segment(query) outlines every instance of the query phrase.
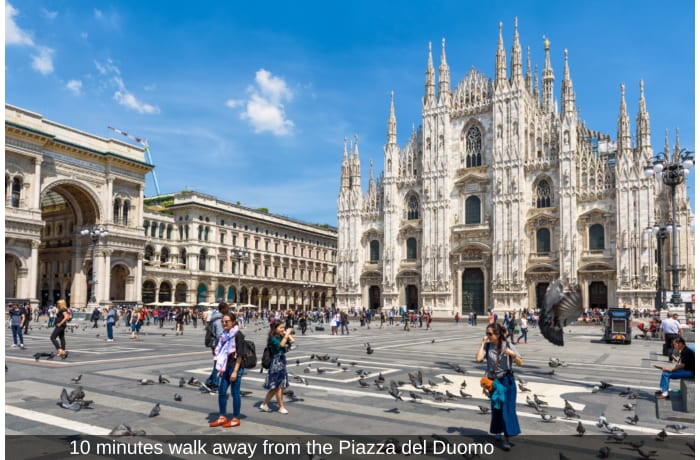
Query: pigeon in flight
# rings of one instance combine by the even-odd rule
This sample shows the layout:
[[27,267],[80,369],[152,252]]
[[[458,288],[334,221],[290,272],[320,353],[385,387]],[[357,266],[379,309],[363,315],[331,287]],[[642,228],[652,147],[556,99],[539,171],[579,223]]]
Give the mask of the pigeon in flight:
[[160,413],[160,403],[156,403],[154,407],[151,410],[148,416],[151,417],[155,417],[159,415]]
[[74,384],[78,384],[80,381],[82,377],[82,374],[81,374],[76,377],[70,379]]
[[664,427],[673,430],[674,432],[679,433],[684,430],[688,428],[688,425],[687,425],[680,423],[676,423],[672,424],[669,424]]
[[389,394],[394,397],[397,401],[403,401],[402,397],[402,393],[403,392],[399,391],[398,386],[396,382],[392,380],[390,383]]
[[578,285],[574,286],[569,290],[565,290],[560,280],[554,280],[546,290],[543,305],[538,323],[542,335],[549,341],[555,345],[564,346],[563,329],[569,322],[575,321],[584,312],[581,291]]

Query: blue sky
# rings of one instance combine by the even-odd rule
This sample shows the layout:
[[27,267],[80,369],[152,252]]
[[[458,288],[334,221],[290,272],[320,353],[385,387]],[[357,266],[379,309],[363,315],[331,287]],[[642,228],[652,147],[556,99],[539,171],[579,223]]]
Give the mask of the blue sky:
[[[473,66],[493,78],[499,21],[503,22],[504,39],[509,65],[514,17],[518,16],[521,47],[530,46],[533,65],[544,65],[542,37],[550,39],[557,100],[560,94],[564,48],[568,49],[570,69],[577,103],[589,128],[616,136],[621,82],[627,84],[626,98],[633,134],[641,78],[644,82],[654,150],[662,151],[666,127],[670,130],[672,144],[678,127],[682,146],[694,150],[695,109],[694,104],[694,2],[685,0],[663,3],[648,0],[567,2],[508,1],[334,2],[323,1],[291,2],[172,1],[120,2],[14,0],[5,3],[6,31],[6,102],[40,113],[47,118],[103,137],[115,137],[108,125],[149,140],[162,194],[191,188],[227,200],[312,222],[335,225],[343,138],[358,135],[364,188],[367,184],[370,158],[377,176],[382,169],[390,91],[394,91],[400,144],[408,141],[412,123],[419,126],[428,44],[432,40],[437,68],[441,40],[444,36],[453,87]],[[149,175],[145,194],[156,194]]]

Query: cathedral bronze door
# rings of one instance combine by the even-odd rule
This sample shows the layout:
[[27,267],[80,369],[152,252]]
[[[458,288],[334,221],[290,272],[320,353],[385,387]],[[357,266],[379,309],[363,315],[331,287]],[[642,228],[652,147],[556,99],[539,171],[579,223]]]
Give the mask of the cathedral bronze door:
[[[547,288],[549,287],[548,283],[538,283],[536,286],[536,308],[539,309],[544,305],[544,300]],[[523,307],[528,309],[531,307],[528,305],[524,305]]]
[[381,292],[379,286],[371,286],[369,289],[369,309],[376,309],[381,308],[380,298]]
[[589,308],[598,308],[605,309],[608,307],[607,300],[607,286],[602,281],[597,281],[593,282],[589,285]]
[[484,278],[482,270],[477,268],[468,268],[464,270],[462,277],[462,314],[466,314],[475,311],[477,314],[484,315]]
[[406,301],[406,307],[409,309],[418,309],[418,291],[416,285],[409,285],[405,287]]

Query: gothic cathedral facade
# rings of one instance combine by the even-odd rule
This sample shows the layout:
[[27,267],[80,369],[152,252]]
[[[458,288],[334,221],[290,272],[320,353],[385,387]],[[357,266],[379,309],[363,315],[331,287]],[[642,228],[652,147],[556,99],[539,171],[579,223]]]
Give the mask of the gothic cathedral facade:
[[[653,153],[643,85],[641,81],[634,146],[623,84],[615,138],[587,127],[578,115],[566,49],[559,102],[555,102],[555,77],[550,61],[550,41],[544,41],[545,60],[540,83],[537,68],[533,74],[528,47],[524,72],[516,19],[509,74],[500,24],[494,80],[474,69],[452,88],[443,38],[436,93],[432,50],[429,45],[421,126],[413,131],[407,144],[399,147],[392,92],[382,175],[375,179],[371,163],[368,189],[362,190],[358,142],[345,142],[338,207],[337,302],[339,307],[431,309],[435,316],[453,316],[457,313],[519,310],[538,306],[549,283],[555,279],[581,287],[585,308],[623,306],[654,309],[660,284],[670,290],[671,276],[658,268],[671,265],[671,243],[648,231],[653,225],[671,223],[670,191],[658,180],[642,173]],[[681,290],[694,289],[694,236],[691,229],[693,217],[684,183],[676,189]],[[666,137],[665,156],[681,154],[677,135],[675,150],[670,150]]]

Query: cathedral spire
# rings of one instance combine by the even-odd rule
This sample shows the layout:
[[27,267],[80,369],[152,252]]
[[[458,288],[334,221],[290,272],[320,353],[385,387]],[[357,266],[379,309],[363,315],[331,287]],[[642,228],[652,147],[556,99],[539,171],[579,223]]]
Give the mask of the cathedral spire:
[[425,107],[426,106],[435,102],[435,74],[432,56],[432,44],[433,43],[429,42],[429,47],[428,60],[426,72],[425,87],[425,95],[423,103]]
[[394,104],[394,93],[392,90],[391,94],[390,111],[388,122],[387,131],[387,143],[392,145],[396,144],[397,134],[396,129],[397,129],[395,113]]
[[500,89],[505,87],[506,81],[506,58],[505,51],[503,43],[502,30],[502,22],[499,22],[499,31],[498,44],[496,56],[496,72],[495,85],[496,89]]
[[349,188],[350,182],[349,178],[350,176],[349,170],[348,153],[348,141],[347,137],[344,137],[343,159],[341,167],[341,192],[345,189]]
[[649,115],[646,109],[646,103],[644,93],[644,83],[642,79],[640,82],[640,92],[639,107],[636,121],[636,125],[637,148],[643,158],[649,157],[651,153],[650,128],[650,122]]
[[439,68],[439,103],[444,104],[449,103],[450,91],[450,78],[449,67],[447,63],[446,57],[445,44],[445,40],[443,37],[442,41],[441,62]]
[[520,44],[519,40],[518,27],[518,20],[515,16],[514,27],[514,34],[512,50],[511,57],[511,71],[510,80],[511,84],[515,84],[522,79],[522,53]]
[[534,78],[534,92],[533,92],[537,107],[541,107],[542,101],[541,103],[540,94],[539,82],[538,71],[538,66],[536,63],[535,67]]
[[554,97],[553,92],[554,74],[551,66],[550,55],[550,41],[544,36],[545,60],[545,64],[542,73],[542,102],[544,111],[549,113],[554,111]]
[[676,140],[675,144],[673,157],[673,161],[679,163],[681,160],[681,150],[680,141],[679,130],[680,129],[676,128]]
[[630,148],[630,134],[629,117],[627,113],[627,109],[625,99],[625,86],[623,82],[621,85],[621,94],[620,111],[618,119],[618,146],[621,153]]
[[532,93],[533,89],[532,87],[533,83],[532,76],[531,61],[530,52],[530,48],[528,45],[527,49],[527,53],[526,74],[525,82],[528,92]]
[[665,132],[665,137],[664,154],[664,158],[667,163],[670,159],[670,152],[668,136],[668,129],[666,129]]
[[561,96],[562,110],[562,115],[564,116],[575,113],[575,97],[573,89],[573,84],[570,78],[568,59],[568,50],[564,49],[564,72],[562,82],[562,92]]

